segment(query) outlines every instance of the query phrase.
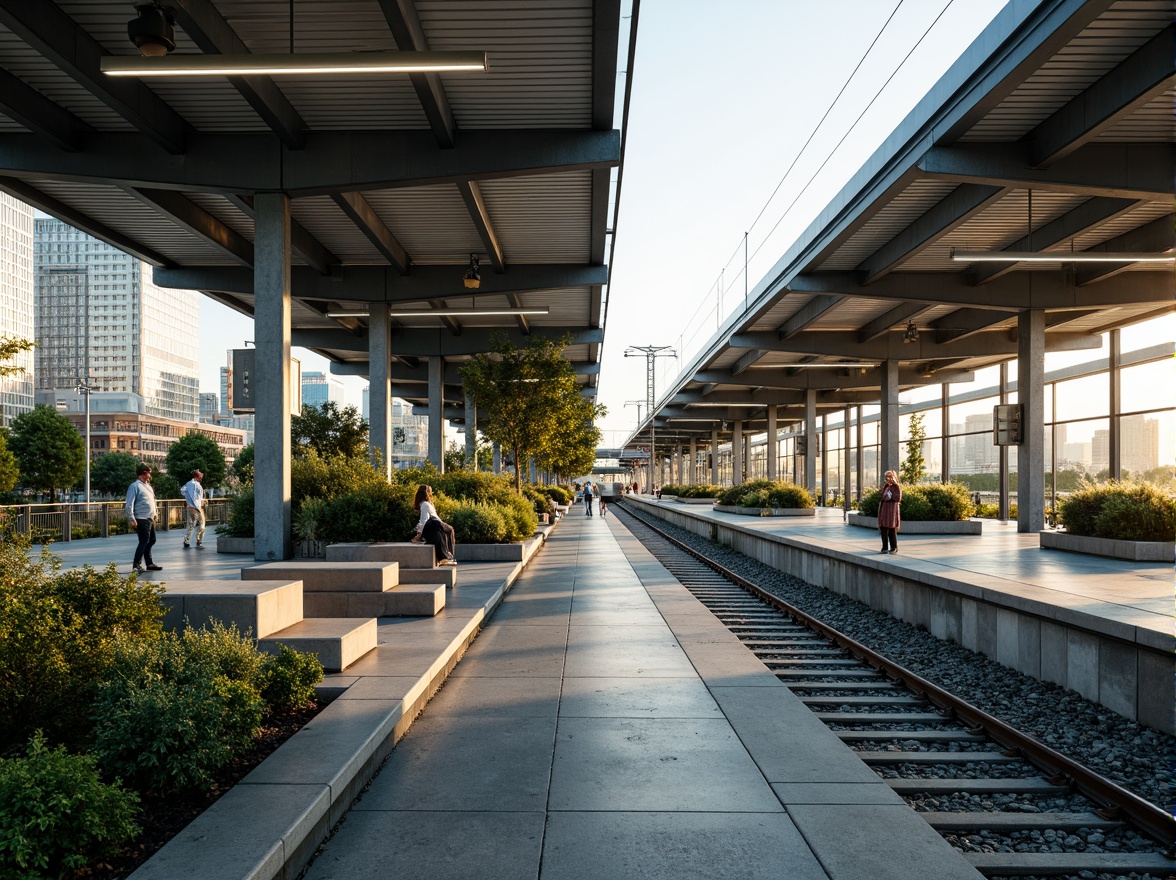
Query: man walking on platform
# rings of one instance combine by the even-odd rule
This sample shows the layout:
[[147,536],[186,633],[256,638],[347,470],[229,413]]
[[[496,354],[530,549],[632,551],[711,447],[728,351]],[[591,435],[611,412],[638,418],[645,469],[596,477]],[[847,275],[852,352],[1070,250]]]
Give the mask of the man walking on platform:
[[586,482],[583,491],[583,495],[586,511],[586,516],[593,516],[593,487],[590,482]]
[[[133,562],[133,570],[141,573],[146,570],[155,571],[162,570],[162,566],[154,565],[151,554],[151,548],[156,542],[154,519],[157,509],[154,491],[151,485],[151,467],[145,464],[139,464],[136,470],[137,478],[128,488],[125,507],[129,526],[137,531],[138,541]],[[142,566],[145,560],[147,567]]]
[[197,549],[203,549],[203,536],[205,531],[204,490],[202,484],[203,472],[199,469],[194,469],[191,474],[191,480],[183,486],[181,490],[186,503],[186,514],[187,530],[184,538],[183,549],[189,549],[191,534],[196,529],[196,545]]

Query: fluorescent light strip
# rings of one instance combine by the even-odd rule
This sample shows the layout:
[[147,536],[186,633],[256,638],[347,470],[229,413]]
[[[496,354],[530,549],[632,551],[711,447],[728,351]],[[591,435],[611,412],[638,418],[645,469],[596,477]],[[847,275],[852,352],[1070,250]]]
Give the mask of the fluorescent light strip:
[[[783,364],[776,365],[774,369],[825,369],[848,368],[876,368],[878,364],[870,362],[842,362],[838,363],[805,363]],[[721,382],[717,384],[725,384]]]
[[[428,310],[393,311],[389,313],[389,317],[394,318],[466,317],[497,316],[540,316],[549,314],[549,307],[538,307],[470,309],[448,308]],[[371,314],[367,311],[333,311],[325,313],[328,318],[368,318]]]
[[1039,263],[1121,263],[1125,262],[1148,263],[1171,263],[1176,261],[1176,254],[1169,253],[1113,252],[1067,252],[1063,251],[1049,252],[1003,251],[959,251],[952,249],[951,260],[959,262],[1016,262]]
[[432,52],[403,52],[274,54],[172,55],[160,57],[122,56],[102,56],[99,69],[108,76],[146,77],[355,74],[485,71],[489,68],[486,52],[472,51]]

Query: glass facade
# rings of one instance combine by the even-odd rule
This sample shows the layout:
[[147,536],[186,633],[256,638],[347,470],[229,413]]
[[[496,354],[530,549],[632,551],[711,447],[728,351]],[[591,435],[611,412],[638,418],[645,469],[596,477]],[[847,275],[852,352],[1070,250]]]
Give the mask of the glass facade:
[[[32,208],[0,191],[0,339],[5,337],[31,340],[35,339],[34,316],[33,245],[34,213]],[[34,402],[34,352],[22,352],[4,365],[20,368],[24,371],[0,379],[0,427],[7,427],[15,417],[32,409]]]

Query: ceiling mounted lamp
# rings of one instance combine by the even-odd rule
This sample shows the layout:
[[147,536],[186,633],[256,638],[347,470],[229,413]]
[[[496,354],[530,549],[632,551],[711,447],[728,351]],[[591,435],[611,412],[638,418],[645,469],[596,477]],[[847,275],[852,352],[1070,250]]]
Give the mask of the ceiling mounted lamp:
[[[122,77],[270,76],[287,75],[333,75],[390,73],[403,74],[473,71],[484,71],[488,69],[486,53],[482,51],[448,51],[444,52],[349,52],[282,54],[191,54],[157,57],[103,56],[100,60],[100,71],[109,76]],[[142,53],[146,44],[135,41]],[[149,6],[138,9],[153,9]]]
[[923,368],[920,375],[924,378],[932,378],[937,371],[935,367],[932,363],[927,363]]
[[144,57],[162,58],[175,49],[174,18],[171,11],[162,7],[157,3],[145,4],[135,6],[137,17],[129,21],[127,25],[128,36]]
[[909,321],[907,326],[903,333],[902,339],[904,344],[913,343],[919,341],[919,332],[917,326],[913,321]]
[[[550,306],[535,307],[450,308],[389,311],[389,318],[469,317],[494,316],[544,316],[549,314]],[[368,318],[371,314],[367,311],[327,311],[326,316],[332,318]]]
[[1044,252],[1030,251],[968,251],[952,249],[951,256],[952,261],[969,263],[986,262],[1066,263],[1176,263],[1176,254],[1172,253],[1123,252],[1063,251]]
[[470,256],[469,264],[463,276],[463,284],[466,289],[476,289],[480,288],[481,280],[479,269],[479,260],[476,254],[471,253]]
[[776,368],[797,369],[833,369],[856,368],[873,368],[877,365],[872,362],[833,362],[829,363],[803,363],[781,364]]

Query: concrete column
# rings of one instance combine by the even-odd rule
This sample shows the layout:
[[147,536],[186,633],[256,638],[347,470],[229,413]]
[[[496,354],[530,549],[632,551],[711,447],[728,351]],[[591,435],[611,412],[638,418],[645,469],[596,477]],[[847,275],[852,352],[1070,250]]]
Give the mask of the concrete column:
[[821,425],[820,460],[821,464],[821,506],[826,505],[829,495],[829,490],[833,487],[829,486],[829,469],[828,465],[829,459],[828,434],[828,415],[824,414],[820,417]]
[[778,468],[778,408],[774,405],[770,405],[767,409],[767,466],[766,473],[767,479],[775,481],[779,479]]
[[949,408],[950,392],[949,383],[941,383],[941,483],[947,483],[951,480],[950,461],[950,427]]
[[719,431],[713,428],[711,433],[710,456],[709,479],[709,485],[718,485],[718,461],[719,439]]
[[465,409],[465,454],[472,470],[476,472],[478,468],[477,457],[477,433],[476,406],[472,395],[466,394],[464,399]]
[[1041,308],[1019,312],[1018,318],[1018,399],[1024,409],[1023,424],[1024,440],[1018,451],[1018,532],[1040,532],[1044,527],[1044,403],[1045,313]]
[[386,303],[369,304],[369,455],[387,479],[391,476],[393,445],[391,420],[390,339],[390,306]]
[[808,389],[805,396],[805,417],[804,428],[805,444],[804,467],[804,487],[812,493],[816,491],[816,450],[817,444],[816,413],[816,390]]
[[742,485],[743,481],[743,439],[742,435],[743,423],[740,419],[733,422],[732,449],[732,485]]
[[861,500],[860,499],[864,490],[863,484],[864,474],[864,455],[862,419],[863,409],[860,404],[856,408],[856,468],[857,500]]
[[282,193],[260,193],[255,196],[254,245],[254,333],[256,349],[255,416],[255,559],[263,562],[291,558],[291,390],[290,359],[291,337],[291,220],[289,197]]
[[849,510],[852,489],[851,468],[851,447],[850,442],[851,408],[847,406],[843,409],[842,476],[843,510]]
[[444,362],[441,356],[428,357],[429,396],[428,401],[428,460],[444,473],[444,421],[443,376]]
[[752,470],[752,435],[750,429],[743,435],[743,464],[745,474],[750,477]]
[[689,454],[690,458],[688,474],[688,480],[691,485],[696,485],[698,482],[698,460],[697,439],[692,437],[689,444]]
[[502,472],[502,465],[501,448],[498,442],[494,442],[492,445],[492,473],[499,476]]
[[[1109,477],[1114,480],[1120,480],[1122,475],[1121,432],[1121,409],[1121,338],[1119,329],[1112,329],[1109,334],[1109,430],[1108,443],[1109,463]],[[1057,420],[1056,412],[1053,419]],[[1018,381],[1018,388],[1022,387]],[[1056,463],[1054,469],[1056,473]]]
[[879,478],[880,483],[886,470],[899,471],[901,462],[900,443],[899,387],[898,382],[899,364],[898,360],[886,360],[881,365],[881,393],[880,397],[881,411],[879,462],[880,467]]
[[[1002,445],[998,450],[998,517],[1001,522],[1006,522],[1010,515],[1010,491],[1008,447]],[[1004,404],[1009,403],[1009,390],[1008,367],[1007,362],[1002,362],[999,367],[999,403]]]

